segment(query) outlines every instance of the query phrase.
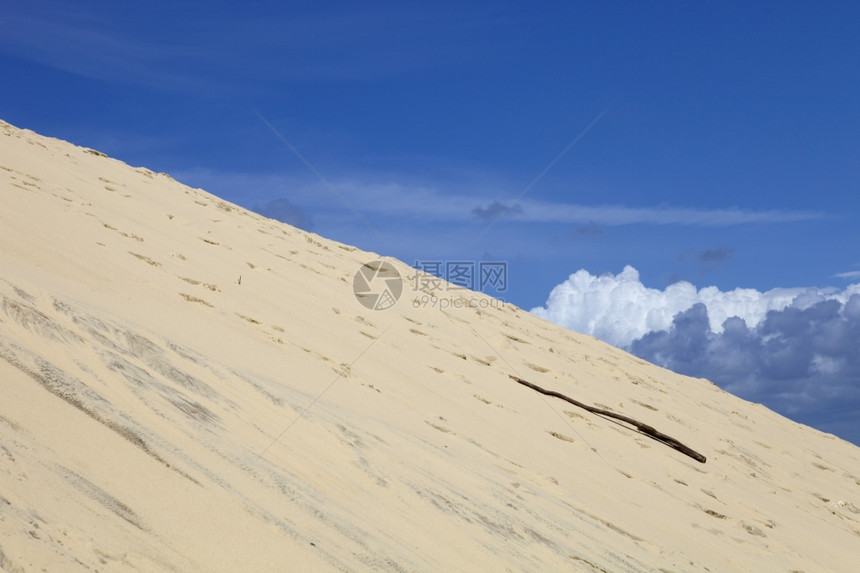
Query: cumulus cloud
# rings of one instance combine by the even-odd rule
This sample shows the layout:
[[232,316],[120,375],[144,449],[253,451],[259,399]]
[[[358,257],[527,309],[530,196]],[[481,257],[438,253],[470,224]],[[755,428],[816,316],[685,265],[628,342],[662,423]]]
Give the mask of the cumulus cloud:
[[313,227],[313,221],[310,215],[300,208],[285,198],[279,198],[271,201],[262,206],[255,207],[254,210],[260,214],[273,219],[286,223],[309,232]]
[[806,307],[792,305],[782,310],[770,310],[763,320],[752,328],[739,318],[728,318],[719,334],[711,330],[706,305],[699,303],[676,315],[669,329],[649,333],[631,343],[630,350],[635,355],[683,374],[706,378],[735,394],[746,399],[764,403],[773,409],[797,420],[838,434],[860,445],[860,428],[857,424],[857,416],[860,411],[860,294],[854,294],[844,303],[835,299],[823,300]]
[[[769,311],[783,309],[800,297],[799,303],[809,305],[826,296],[846,296],[847,290],[841,295],[828,295],[817,289],[795,288],[779,288],[764,292],[740,288],[724,292],[715,287],[697,288],[686,280],[675,283],[662,290],[647,287],[641,283],[638,270],[628,265],[618,274],[593,275],[585,270],[579,270],[551,291],[546,306],[532,309],[534,314],[575,331],[590,334],[619,347],[627,347],[634,340],[650,332],[669,328],[674,317],[680,312],[687,310],[697,303],[703,303],[708,309],[711,331],[720,332],[724,321],[731,317],[739,317],[749,325],[757,325]],[[860,285],[856,285],[856,290],[860,291]]]
[[627,266],[620,274],[595,276],[582,269],[552,291],[546,305],[531,312],[576,331],[590,334],[652,362],[684,374],[708,379],[740,397],[766,404],[773,409],[794,419],[836,433],[860,445],[860,429],[856,422],[860,409],[860,283],[839,291],[810,288],[776,289],[765,292],[740,288],[725,293],[714,287],[698,289],[688,282],[678,282],[662,290],[644,287],[635,268]]

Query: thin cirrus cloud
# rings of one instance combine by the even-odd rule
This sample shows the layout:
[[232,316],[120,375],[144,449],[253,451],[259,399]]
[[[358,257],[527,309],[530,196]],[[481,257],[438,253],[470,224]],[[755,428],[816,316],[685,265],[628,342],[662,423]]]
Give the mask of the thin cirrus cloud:
[[106,80],[115,80],[136,85],[156,85],[196,89],[213,84],[182,70],[177,63],[203,58],[205,54],[205,46],[195,46],[185,38],[180,42],[172,38],[155,41],[151,38],[146,40],[136,31],[133,17],[124,27],[121,20],[84,7],[49,1],[32,3],[6,13],[0,25],[0,51],[85,77]]
[[439,186],[428,184],[413,185],[397,183],[367,184],[352,179],[334,184],[344,194],[351,195],[369,212],[381,215],[419,217],[432,221],[476,221],[485,222],[501,215],[503,220],[527,223],[572,223],[611,226],[639,224],[656,225],[723,226],[758,223],[783,223],[824,218],[822,213],[810,211],[767,210],[759,211],[730,208],[713,209],[674,207],[630,207],[622,205],[588,205],[528,200],[509,203],[466,192],[443,193],[438,191]]
[[[467,65],[476,52],[465,48],[478,40],[483,30],[504,25],[510,21],[503,11],[468,9],[452,10],[431,6],[409,9],[394,6],[335,11],[321,10],[286,16],[278,5],[245,5],[240,18],[223,12],[222,8],[178,4],[168,11],[141,5],[90,5],[87,1],[72,5],[52,0],[36,0],[7,11],[0,22],[0,50],[85,77],[170,89],[233,88],[239,78],[248,84],[295,80],[362,80],[388,77],[415,70]],[[400,49],[391,50],[392,42]]]
[[679,282],[660,290],[644,286],[635,268],[628,266],[620,273],[597,276],[580,269],[552,291],[545,306],[532,309],[533,313],[575,331],[590,334],[659,365],[687,375],[710,379],[734,394],[764,404],[794,419],[833,432],[860,445],[860,429],[855,422],[860,414],[860,284],[852,284],[842,290],[807,288],[780,288],[762,292],[752,289],[736,289],[724,292],[714,287],[698,289],[688,282]]
[[[440,222],[485,223],[502,215],[502,222],[584,224],[592,227],[643,224],[712,227],[762,223],[785,223],[825,218],[824,213],[812,211],[768,210],[748,210],[735,208],[633,207],[622,205],[587,205],[525,199],[514,204],[498,200],[500,183],[477,186],[470,183],[458,184],[417,181],[407,175],[391,174],[380,176],[370,181],[360,176],[328,179],[364,216],[408,219],[413,221]],[[322,222],[324,213],[347,208],[318,182],[302,177],[217,172],[206,170],[179,172],[177,178],[192,185],[202,187],[239,204],[250,206],[285,196],[284,190],[289,189],[292,194],[289,200],[301,205]],[[715,251],[707,255],[713,258],[731,257],[730,251]],[[247,189],[253,189],[253,200],[248,200]]]
[[536,203],[524,207],[523,220],[539,222],[591,222],[604,225],[648,224],[661,225],[724,226],[755,223],[777,223],[794,222],[821,218],[824,214],[808,211],[765,210],[759,211],[730,208],[709,209],[676,207],[631,207],[620,205],[598,205],[594,206],[570,204],[544,203]]

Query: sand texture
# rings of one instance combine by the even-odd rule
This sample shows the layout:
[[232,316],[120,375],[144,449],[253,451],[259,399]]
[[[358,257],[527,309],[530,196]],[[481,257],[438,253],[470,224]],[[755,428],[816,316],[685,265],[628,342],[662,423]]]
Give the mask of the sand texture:
[[[506,303],[496,308],[415,308],[409,280],[397,305],[385,311],[369,311],[353,297],[353,277],[359,268],[382,257],[269,220],[160,174],[0,122],[0,570],[5,571],[347,571],[854,572],[860,562],[860,448],[729,395],[708,381],[673,374],[587,336],[571,333]],[[618,419],[603,417],[518,383],[511,376],[646,424],[708,457],[702,464]],[[414,272],[401,262],[385,258],[406,278]],[[461,291],[458,296],[488,302],[484,295]]]

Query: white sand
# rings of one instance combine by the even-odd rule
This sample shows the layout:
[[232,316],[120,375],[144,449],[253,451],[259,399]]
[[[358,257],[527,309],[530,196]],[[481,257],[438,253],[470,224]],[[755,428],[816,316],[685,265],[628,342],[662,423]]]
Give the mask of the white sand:
[[[563,330],[508,304],[494,310],[413,308],[410,284],[394,309],[373,312],[354,299],[351,280],[359,266],[380,257],[266,219],[157,174],[0,122],[0,568],[4,571],[257,571],[343,570],[428,571],[856,571],[860,558],[860,449],[727,394],[709,382],[673,374],[593,339]],[[640,420],[708,456],[704,465],[629,428],[514,383],[509,374]],[[409,267],[392,260],[405,277]]]

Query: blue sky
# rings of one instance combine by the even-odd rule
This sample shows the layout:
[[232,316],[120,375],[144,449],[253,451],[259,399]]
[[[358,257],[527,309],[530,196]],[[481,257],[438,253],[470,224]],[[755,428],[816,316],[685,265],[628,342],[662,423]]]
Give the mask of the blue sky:
[[[860,370],[853,371],[855,340],[847,288],[860,281],[860,34],[860,7],[852,2],[304,2],[0,2],[0,117],[13,124],[101,150],[128,163],[170,173],[179,180],[326,236],[407,261],[500,260],[508,262],[509,287],[502,297],[524,308],[546,307],[549,319],[595,333],[595,318],[610,316],[592,302],[594,321],[564,322],[586,282],[568,279],[579,270],[606,278],[604,304],[618,306],[618,284],[639,284],[642,304],[657,304],[678,280],[728,293],[753,288],[761,307],[781,314],[787,307],[767,307],[771,290],[813,287],[820,298],[799,304],[790,320],[827,321],[806,311],[826,300],[837,300],[843,346],[832,356],[810,358],[803,387],[786,398],[777,381],[733,388],[740,394],[860,443]],[[669,365],[658,344],[687,331],[671,320],[686,310],[672,307],[666,319],[636,330],[638,339],[605,337]],[[715,349],[709,366],[674,357],[676,369],[709,374],[727,388],[738,372],[721,367]],[[840,384],[816,389],[825,362]],[[713,317],[735,304],[702,303]],[[764,327],[764,316],[752,313],[750,337]],[[725,344],[720,324],[715,324],[708,344]],[[282,140],[286,140],[338,193],[333,192]],[[622,272],[627,264],[637,271],[636,281]],[[554,305],[546,301],[559,286]]]

